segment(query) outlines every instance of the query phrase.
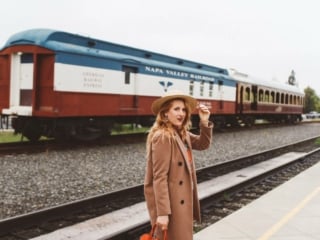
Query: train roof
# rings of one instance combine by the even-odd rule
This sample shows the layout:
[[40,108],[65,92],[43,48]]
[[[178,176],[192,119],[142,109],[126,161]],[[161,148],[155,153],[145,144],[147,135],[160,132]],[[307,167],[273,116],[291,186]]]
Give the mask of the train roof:
[[185,71],[190,71],[190,67],[194,73],[213,75],[219,78],[233,80],[228,75],[228,70],[226,69],[195,62],[158,53],[113,43],[75,34],[49,29],[31,29],[22,32],[16,33],[8,39],[4,47],[5,48],[16,45],[27,44],[40,46],[54,51],[71,52],[82,54],[94,55],[100,57],[109,57],[132,63],[142,63],[148,65],[152,65],[166,67],[172,67],[174,64],[174,69]]
[[248,83],[266,87],[274,89],[278,89],[290,92],[304,95],[304,92],[296,85],[292,85],[288,83],[281,82],[275,81],[267,81],[250,75],[243,73],[237,71],[233,69],[229,69],[229,75],[234,78],[238,81]]

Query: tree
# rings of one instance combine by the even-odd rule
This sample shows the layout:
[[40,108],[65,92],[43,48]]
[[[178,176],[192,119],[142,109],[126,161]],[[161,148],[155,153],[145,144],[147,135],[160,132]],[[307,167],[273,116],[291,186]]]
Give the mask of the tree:
[[320,99],[319,97],[313,89],[309,87],[308,87],[304,89],[305,95],[305,101],[304,108],[304,112],[307,113],[311,111],[315,111],[320,112]]

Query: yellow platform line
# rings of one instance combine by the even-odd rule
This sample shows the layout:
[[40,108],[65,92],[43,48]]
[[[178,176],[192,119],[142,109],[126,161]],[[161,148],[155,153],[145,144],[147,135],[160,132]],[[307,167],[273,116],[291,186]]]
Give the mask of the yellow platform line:
[[259,236],[258,240],[267,240],[273,235],[284,225],[292,218],[310,201],[320,192],[320,187],[318,187],[308,195],[294,208],[284,216],[281,220],[276,223],[260,237]]

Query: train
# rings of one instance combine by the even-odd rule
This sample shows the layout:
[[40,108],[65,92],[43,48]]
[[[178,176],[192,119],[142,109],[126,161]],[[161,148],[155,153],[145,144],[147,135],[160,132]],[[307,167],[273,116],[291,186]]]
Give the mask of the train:
[[[252,125],[256,119],[263,118],[270,121],[285,122],[296,122],[301,120],[304,101],[304,94],[292,80],[294,76],[286,83],[271,81],[262,81],[244,73],[154,52],[71,33],[50,29],[28,29],[11,36],[0,51],[0,108],[1,116],[10,118],[12,129],[32,141],[37,141],[43,136],[49,138],[91,140],[110,134],[115,124],[129,123],[150,126],[154,119],[151,109],[152,102],[166,92],[174,89],[182,91],[196,98],[198,102],[207,105],[212,114],[211,119],[217,128],[233,125]],[[192,123],[196,127],[200,120],[193,112]]]

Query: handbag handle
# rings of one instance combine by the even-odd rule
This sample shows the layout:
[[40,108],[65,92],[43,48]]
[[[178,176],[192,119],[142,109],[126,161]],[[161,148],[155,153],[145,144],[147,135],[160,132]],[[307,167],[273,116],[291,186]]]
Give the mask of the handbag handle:
[[[152,237],[152,239],[158,240],[157,239],[155,235],[155,231],[157,226],[156,222],[152,227],[151,233],[150,233]],[[167,240],[167,229],[163,230],[162,229],[163,235],[163,240]]]

